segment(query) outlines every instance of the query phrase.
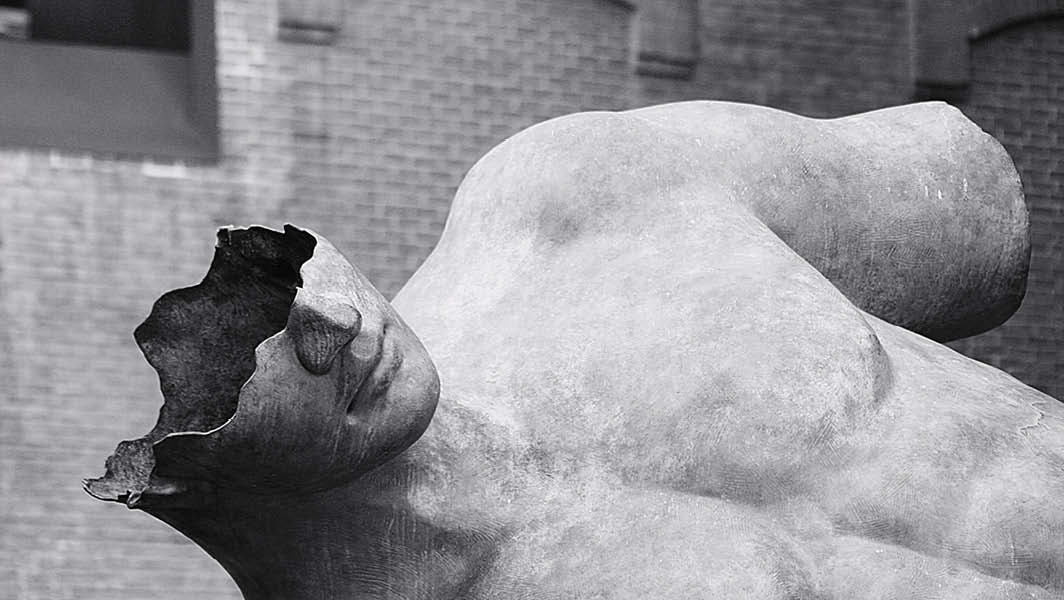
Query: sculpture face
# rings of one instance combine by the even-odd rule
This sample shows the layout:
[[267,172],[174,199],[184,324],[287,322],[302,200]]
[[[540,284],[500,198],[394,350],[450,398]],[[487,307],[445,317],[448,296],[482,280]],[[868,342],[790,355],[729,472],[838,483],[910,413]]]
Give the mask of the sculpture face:
[[149,471],[162,480],[199,481],[257,493],[327,489],[350,481],[407,448],[425,429],[435,408],[439,388],[437,374],[423,347],[382,297],[326,241],[290,226],[282,233],[255,227],[245,230],[222,229],[213,266],[201,284],[164,295],[134,335],[150,363],[158,370],[165,401],[157,426],[141,441],[132,443],[137,452],[114,460],[138,462],[139,481],[95,480],[89,491],[109,499],[132,495],[141,502]]
[[248,598],[762,598],[1057,597],[1064,592],[1064,412],[1056,401],[883,318],[945,340],[1005,318],[1022,294],[1027,255],[1026,219],[1015,173],[999,145],[945,105],[916,105],[826,122],[727,103],[688,103],[632,111],[573,115],[536,126],[501,144],[471,170],[456,197],[446,230],[435,252],[394,300],[406,323],[324,239],[303,230],[223,230],[215,263],[202,285],[166,295],[136,334],[168,397],[156,428],[143,439],[124,443],[108,463],[108,477],[87,483],[92,494],[143,508],[186,533],[222,563]]

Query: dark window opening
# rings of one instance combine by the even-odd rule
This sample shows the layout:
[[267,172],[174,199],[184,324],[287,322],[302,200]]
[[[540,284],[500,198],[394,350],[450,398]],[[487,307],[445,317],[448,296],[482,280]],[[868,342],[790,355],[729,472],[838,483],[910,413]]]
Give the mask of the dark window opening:
[[212,0],[0,0],[0,145],[58,148],[104,152],[117,155],[146,155],[214,162],[218,153],[214,34],[214,6]]
[[146,48],[182,52],[189,51],[189,0],[0,0],[0,7],[6,7],[9,21],[15,23],[21,19],[24,23],[20,36],[18,27],[12,28],[14,33],[8,36],[33,40],[104,46]]

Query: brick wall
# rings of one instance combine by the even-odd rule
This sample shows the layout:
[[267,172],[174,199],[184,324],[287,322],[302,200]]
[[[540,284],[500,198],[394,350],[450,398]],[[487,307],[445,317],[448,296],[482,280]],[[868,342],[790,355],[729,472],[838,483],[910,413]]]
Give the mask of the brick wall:
[[199,281],[210,261],[214,227],[230,223],[299,224],[319,230],[356,261],[386,294],[395,292],[435,243],[457,183],[477,158],[509,134],[548,117],[593,108],[622,108],[642,103],[640,82],[629,62],[630,8],[603,0],[371,0],[345,3],[345,26],[332,46],[278,42],[276,0],[219,0],[217,14],[222,160],[217,166],[155,164],[74,153],[0,148],[0,303],[5,327],[0,331],[0,358],[5,391],[0,413],[0,598],[54,599],[239,597],[232,582],[203,552],[151,517],[92,500],[80,490],[80,478],[98,474],[116,441],[147,432],[160,402],[156,379],[132,343],[131,332],[162,292]]
[[[299,224],[319,230],[354,260],[387,295],[395,292],[434,245],[451,197],[466,168],[499,140],[537,121],[578,110],[623,108],[691,98],[714,98],[762,103],[816,116],[834,116],[906,102],[911,98],[906,0],[715,0],[701,3],[700,61],[690,81],[636,76],[629,58],[631,11],[622,1],[598,0],[344,0],[344,26],[331,46],[291,44],[277,40],[277,0],[217,0],[217,14],[222,160],[217,166],[171,165],[53,151],[0,150],[0,369],[6,388],[0,404],[0,598],[237,598],[235,587],[213,561],[170,529],[141,513],[94,501],[80,491],[79,478],[98,474],[115,441],[148,431],[160,402],[156,379],[132,343],[131,332],[163,291],[197,282],[210,262],[214,227],[230,223]],[[1060,194],[1059,165],[1044,197]]]
[[811,116],[835,117],[911,101],[907,36],[907,0],[866,0],[847,2],[832,0],[708,0],[702,2],[702,61],[697,72],[697,85],[681,92],[702,98],[738,100],[772,106]]
[[967,99],[960,105],[966,114],[1006,146],[1020,173],[1030,212],[1032,251],[1027,294],[1019,311],[1002,326],[984,334],[952,344],[957,349],[974,358],[1002,368],[1025,382],[1058,398],[1064,398],[1064,229],[1064,19],[1053,19],[1012,27],[977,41],[972,47],[972,82]]

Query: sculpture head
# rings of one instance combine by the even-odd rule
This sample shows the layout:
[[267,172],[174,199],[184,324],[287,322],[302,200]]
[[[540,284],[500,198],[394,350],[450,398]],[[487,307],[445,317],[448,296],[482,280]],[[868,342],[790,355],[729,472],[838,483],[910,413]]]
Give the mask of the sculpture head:
[[259,227],[219,230],[216,253],[208,274],[199,285],[171,292],[161,297],[134,336],[148,361],[157,370],[165,400],[157,425],[142,439],[122,443],[108,462],[107,476],[86,482],[86,489],[95,496],[139,506],[196,503],[195,488],[218,487],[258,493],[323,490],[349,482],[405,450],[425,431],[435,409],[440,387],[436,370],[418,339],[371,284],[329,242],[311,232],[287,226],[282,233]]

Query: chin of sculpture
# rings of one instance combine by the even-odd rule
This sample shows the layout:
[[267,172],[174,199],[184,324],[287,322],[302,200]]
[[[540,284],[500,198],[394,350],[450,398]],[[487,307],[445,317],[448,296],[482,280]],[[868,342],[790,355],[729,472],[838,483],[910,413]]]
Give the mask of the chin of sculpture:
[[214,261],[202,284],[164,295],[134,336],[159,376],[165,401],[156,427],[143,438],[120,444],[101,478],[85,482],[89,494],[148,511],[191,538],[225,566],[247,598],[990,598],[1055,598],[1064,590],[1064,412],[1057,401],[935,342],[978,333],[1006,319],[1022,300],[1029,254],[1026,213],[1016,171],[998,144],[946,104],[918,104],[833,120],[816,120],[744,104],[691,102],[620,113],[583,113],[540,123],[499,145],[474,166],[459,189],[440,244],[391,304],[321,236],[294,227],[221,230]]

